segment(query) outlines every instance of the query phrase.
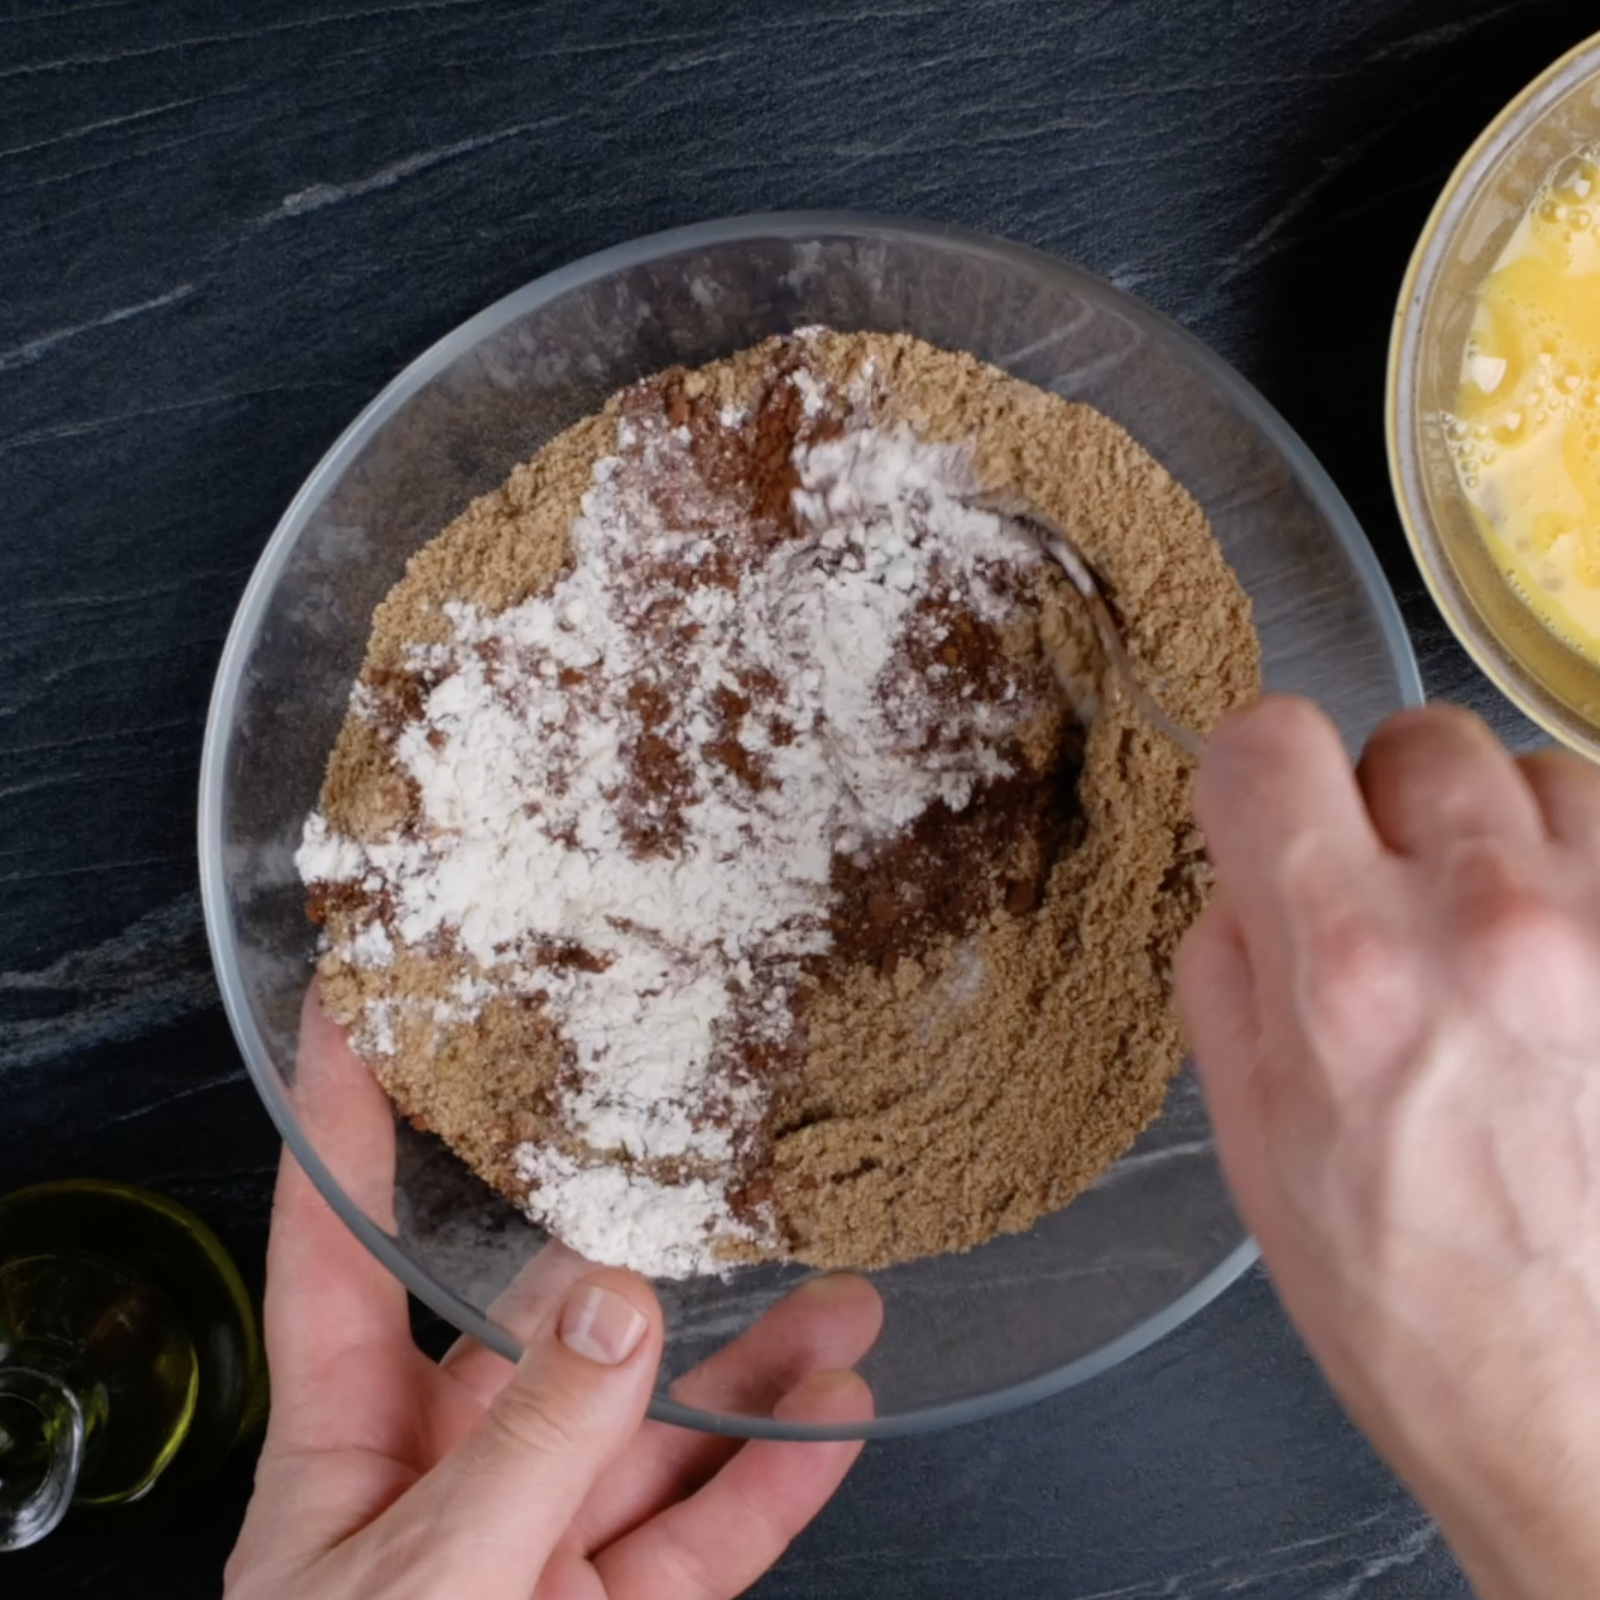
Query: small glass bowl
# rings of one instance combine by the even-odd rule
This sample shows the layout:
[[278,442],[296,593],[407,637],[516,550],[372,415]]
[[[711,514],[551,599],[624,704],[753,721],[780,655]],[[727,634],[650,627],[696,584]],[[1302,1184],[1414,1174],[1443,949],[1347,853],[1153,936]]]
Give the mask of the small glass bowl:
[[[243,1054],[269,1112],[332,1207],[414,1294],[458,1327],[514,1359],[547,1242],[433,1137],[397,1121],[365,1072],[339,1085],[296,1061],[300,1011],[315,945],[292,858],[365,648],[372,610],[422,543],[563,427],[596,409],[614,389],[675,362],[697,365],[806,324],[914,333],[939,345],[969,350],[1028,381],[1094,404],[1127,427],[1200,501],[1256,609],[1268,688],[1317,698],[1355,751],[1382,716],[1422,696],[1400,617],[1354,516],[1307,449],[1255,391],[1186,332],[1106,283],[1029,249],[932,224],[843,215],[787,214],[714,222],[629,243],[555,272],[491,307],[418,358],[352,423],[307,481],[271,538],[241,603],[218,674],[203,761],[199,820],[203,902],[222,994]],[[1230,1206],[1195,1080],[1183,1072],[1160,1118],[1089,1192],[1024,1235],[871,1274],[868,1295],[809,1291],[804,1317],[781,1312],[741,1347],[779,1360],[855,1365],[871,1391],[872,1419],[822,1424],[774,1415],[774,1385],[676,1381],[814,1275],[799,1267],[757,1266],[720,1279],[660,1284],[668,1344],[653,1416],[721,1434],[800,1438],[890,1435],[976,1419],[1077,1384],[1137,1352],[1199,1310],[1248,1267],[1257,1253]],[[885,1320],[870,1350],[848,1352],[814,1314],[833,1301]]]
[[1479,530],[1449,449],[1444,427],[1455,398],[1478,290],[1542,185],[1560,160],[1600,140],[1600,34],[1572,49],[1519,94],[1484,131],[1455,168],[1424,228],[1402,285],[1389,352],[1386,427],[1391,476],[1407,538],[1432,597],[1466,651],[1503,694],[1551,735],[1593,759],[1600,760],[1600,668],[1561,641],[1516,596]]

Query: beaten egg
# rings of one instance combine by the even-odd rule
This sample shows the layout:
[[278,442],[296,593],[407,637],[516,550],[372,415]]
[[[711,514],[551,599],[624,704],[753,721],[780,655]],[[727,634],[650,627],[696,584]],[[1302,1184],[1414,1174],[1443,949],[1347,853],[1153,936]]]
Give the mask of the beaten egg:
[[1491,552],[1515,591],[1543,622],[1574,649],[1600,664],[1600,147],[1561,162],[1536,196],[1478,292],[1448,434],[1458,473]]

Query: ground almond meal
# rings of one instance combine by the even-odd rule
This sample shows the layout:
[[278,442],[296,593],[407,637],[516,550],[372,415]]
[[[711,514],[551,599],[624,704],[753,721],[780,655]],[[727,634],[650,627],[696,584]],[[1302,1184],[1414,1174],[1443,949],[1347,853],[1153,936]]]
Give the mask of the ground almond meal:
[[1188,807],[1188,764],[1115,698],[1076,596],[1012,525],[969,505],[979,491],[1018,491],[1067,528],[1105,579],[1134,650],[1176,714],[1203,728],[1258,690],[1258,649],[1247,602],[1191,497],[1114,422],[975,361],[907,337],[808,330],[697,371],[671,370],[633,386],[557,438],[420,550],[383,605],[298,861],[322,935],[323,999],[404,1113],[444,1138],[486,1180],[587,1257],[681,1277],[764,1258],[868,1267],[975,1245],[1066,1204],[1155,1116],[1182,1052],[1170,1001],[1172,953],[1204,896],[1205,868]]

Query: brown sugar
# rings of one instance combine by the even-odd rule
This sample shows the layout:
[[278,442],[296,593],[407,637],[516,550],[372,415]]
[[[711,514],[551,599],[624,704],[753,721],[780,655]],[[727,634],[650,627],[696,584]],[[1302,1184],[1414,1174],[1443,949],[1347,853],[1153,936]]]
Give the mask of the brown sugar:
[[[327,936],[319,963],[325,999],[402,1110],[440,1135],[489,1182],[563,1232],[527,1152],[568,1163],[609,1159],[634,1186],[718,1186],[745,1231],[717,1246],[722,1260],[788,1256],[820,1266],[880,1266],[1022,1230],[1084,1189],[1158,1111],[1183,1050],[1171,1003],[1171,957],[1204,900],[1207,867],[1188,806],[1189,763],[1104,688],[1093,634],[1072,593],[1042,565],[983,570],[995,597],[988,616],[953,579],[916,595],[888,683],[915,699],[918,762],[977,760],[974,728],[989,726],[995,769],[951,802],[935,798],[890,835],[836,848],[820,885],[810,952],[730,980],[715,1082],[687,1114],[708,1136],[682,1156],[594,1152],[576,1132],[569,1108],[587,1070],[552,996],[614,959],[579,942],[505,954],[529,982],[510,983],[448,922],[406,939],[401,886],[374,872],[347,884],[311,877],[311,905]],[[493,617],[550,592],[574,566],[573,526],[603,460],[633,458],[650,436],[681,443],[650,485],[652,508],[673,528],[713,515],[726,530],[693,568],[631,551],[651,659],[616,697],[625,785],[614,794],[623,851],[638,862],[678,860],[708,794],[754,815],[785,800],[785,778],[817,735],[780,674],[738,658],[707,701],[698,745],[683,734],[681,659],[702,646],[693,595],[739,589],[753,564],[807,538],[795,501],[802,453],[861,426],[963,451],[984,491],[1017,491],[1065,527],[1102,576],[1138,660],[1176,715],[1202,729],[1258,692],[1260,658],[1247,602],[1193,499],[1114,422],[976,361],[905,337],[817,331],[639,384],[554,441],[420,551],[378,611],[355,702],[331,758],[321,806],[329,836],[371,852],[427,849],[425,804],[403,742],[425,726],[430,698],[460,658],[459,607]],[[484,690],[515,710],[529,663],[494,637],[471,647]],[[608,693],[598,668],[565,666],[551,680],[579,719]]]

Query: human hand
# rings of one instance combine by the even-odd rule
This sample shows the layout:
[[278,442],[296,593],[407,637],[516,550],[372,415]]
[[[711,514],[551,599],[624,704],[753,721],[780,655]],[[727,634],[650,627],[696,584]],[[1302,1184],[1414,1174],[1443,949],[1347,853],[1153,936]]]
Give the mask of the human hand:
[[1398,715],[1376,732],[1354,774],[1332,727],[1304,702],[1269,700],[1222,725],[1202,761],[1194,801],[1217,874],[1218,893],[1180,951],[1177,992],[1210,1106],[1224,1170],[1288,1311],[1349,1411],[1432,1512],[1483,1596],[1504,1600],[1600,1594],[1600,774],[1554,751],[1512,761],[1478,719],[1446,707]]
[[[643,1420],[663,1344],[661,1312],[646,1281],[630,1273],[597,1270],[557,1245],[542,1252],[492,1312],[526,1343],[518,1366],[464,1339],[435,1365],[411,1341],[405,1290],[347,1230],[286,1151],[275,1198],[264,1323],[274,1400],[252,1501],[225,1579],[230,1600],[719,1600],[750,1585],[827,1501],[856,1457],[859,1444],[729,1441]],[[683,1403],[823,1424],[870,1416],[871,1394],[849,1368],[877,1338],[882,1305],[866,1280],[841,1275],[811,1281],[672,1389]],[[317,1126],[317,1150],[380,1220],[392,1190],[393,1132],[388,1101],[312,997],[302,1019],[298,1110]]]

